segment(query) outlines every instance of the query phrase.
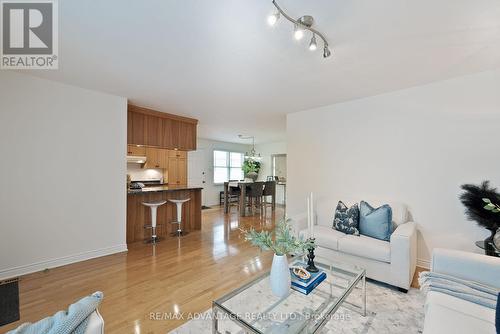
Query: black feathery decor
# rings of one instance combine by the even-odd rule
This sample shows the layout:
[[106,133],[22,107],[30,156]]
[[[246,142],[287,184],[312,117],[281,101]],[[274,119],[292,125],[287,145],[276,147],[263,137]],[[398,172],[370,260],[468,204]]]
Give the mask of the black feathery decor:
[[484,208],[486,204],[483,200],[484,198],[488,198],[494,203],[500,203],[500,195],[495,188],[490,187],[489,181],[484,181],[481,185],[467,184],[462,185],[461,187],[464,191],[460,196],[461,201],[466,208],[465,213],[468,219],[477,223],[478,225],[487,229],[491,232],[491,236],[485,239],[485,250],[487,255],[493,255],[494,252],[490,244],[498,228],[500,228],[500,215]]

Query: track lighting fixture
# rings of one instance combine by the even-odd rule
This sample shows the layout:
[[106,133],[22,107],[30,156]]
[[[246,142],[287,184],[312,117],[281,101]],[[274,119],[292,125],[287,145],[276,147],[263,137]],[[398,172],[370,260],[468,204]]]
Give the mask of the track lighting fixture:
[[280,17],[280,13],[278,12],[275,13],[270,15],[269,15],[267,19],[268,23],[270,26],[274,26],[276,24]]
[[314,32],[309,45],[309,50],[314,51],[317,49],[317,44],[315,35]]
[[275,25],[281,15],[288,21],[294,24],[294,37],[296,40],[300,40],[303,38],[306,31],[310,31],[312,35],[309,45],[309,50],[314,51],[318,48],[317,47],[316,34],[323,42],[323,57],[326,58],[330,56],[331,54],[328,43],[324,35],[312,27],[314,23],[314,17],[307,15],[302,16],[296,20],[291,17],[284,12],[279,6],[275,0],[273,0],[272,3],[276,7],[277,11],[276,13],[269,16],[268,18],[268,22],[271,26]]
[[324,46],[324,48],[323,57],[326,58],[330,56],[331,55],[331,51],[329,50],[328,46]]
[[302,28],[297,24],[295,24],[294,33],[294,38],[297,40],[301,40],[303,38],[304,34],[304,32]]

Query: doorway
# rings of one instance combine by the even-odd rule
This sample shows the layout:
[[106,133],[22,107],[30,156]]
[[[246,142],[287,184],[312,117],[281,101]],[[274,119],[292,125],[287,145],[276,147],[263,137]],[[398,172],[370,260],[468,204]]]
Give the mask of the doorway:
[[272,176],[278,178],[278,181],[276,191],[276,202],[279,204],[286,205],[286,184],[287,162],[287,154],[271,154],[271,168]]
[[202,207],[206,207],[206,192],[207,182],[206,184],[207,171],[206,169],[208,165],[207,154],[206,148],[202,148],[198,147],[196,151],[188,151],[188,187],[199,187],[203,188],[201,192],[202,194]]

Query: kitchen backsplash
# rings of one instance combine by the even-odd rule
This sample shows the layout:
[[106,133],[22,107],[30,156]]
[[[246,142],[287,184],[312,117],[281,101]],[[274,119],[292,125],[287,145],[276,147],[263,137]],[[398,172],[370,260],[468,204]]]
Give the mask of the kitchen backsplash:
[[132,181],[140,180],[144,180],[159,179],[163,178],[163,170],[161,169],[144,169],[140,167],[140,164],[131,163],[127,163],[127,172],[130,176]]

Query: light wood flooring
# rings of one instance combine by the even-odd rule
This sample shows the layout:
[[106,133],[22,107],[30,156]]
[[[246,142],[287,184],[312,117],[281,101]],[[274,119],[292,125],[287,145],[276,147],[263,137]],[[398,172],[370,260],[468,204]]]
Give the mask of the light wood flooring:
[[187,320],[150,320],[151,313],[177,313],[202,312],[210,307],[213,300],[234,289],[269,269],[272,261],[272,254],[268,252],[261,252],[244,241],[239,229],[252,227],[271,229],[275,221],[283,216],[283,208],[278,208],[272,215],[269,209],[266,217],[255,216],[240,217],[234,209],[232,213],[224,215],[222,208],[207,209],[202,211],[202,230],[193,232],[182,238],[167,238],[155,246],[139,243],[130,244],[128,252],[90,260],[24,276],[20,280],[21,321],[0,328],[1,334],[27,321],[33,322],[66,308],[71,303],[86,295],[99,290],[104,292],[104,301],[99,309],[105,321],[105,333],[132,333],[136,334],[157,333],[165,334]]

